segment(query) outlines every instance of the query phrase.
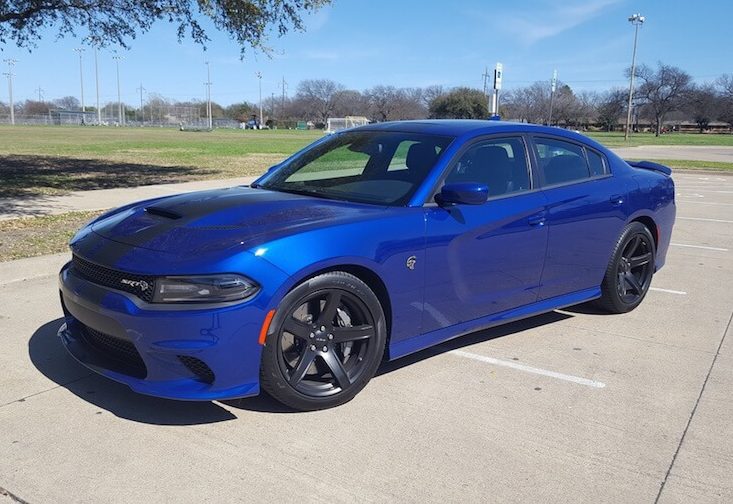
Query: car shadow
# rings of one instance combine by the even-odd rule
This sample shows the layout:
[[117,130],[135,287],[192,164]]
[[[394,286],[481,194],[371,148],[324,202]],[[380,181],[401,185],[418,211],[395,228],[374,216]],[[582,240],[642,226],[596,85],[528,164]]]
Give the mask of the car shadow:
[[[89,371],[71,357],[63,347],[56,333],[64,319],[60,318],[45,324],[35,331],[29,342],[29,356],[35,367],[48,378],[84,400],[119,417],[137,422],[160,425],[194,425],[220,422],[235,419],[236,415],[214,402],[193,402],[162,399],[138,394],[123,385]],[[511,334],[571,318],[571,314],[556,312],[549,313],[468,334],[396,360],[382,363],[375,378],[453,350],[503,337]],[[263,392],[257,397],[220,401],[231,409],[265,413],[297,413],[298,411],[281,404]]]
[[58,329],[64,321],[60,318],[45,324],[36,330],[29,340],[28,349],[31,362],[46,377],[86,401],[121,418],[143,423],[161,425],[194,425],[220,422],[237,418],[230,411],[213,402],[188,402],[163,399],[137,394],[127,387],[90,371],[80,364],[68,354],[57,335]]

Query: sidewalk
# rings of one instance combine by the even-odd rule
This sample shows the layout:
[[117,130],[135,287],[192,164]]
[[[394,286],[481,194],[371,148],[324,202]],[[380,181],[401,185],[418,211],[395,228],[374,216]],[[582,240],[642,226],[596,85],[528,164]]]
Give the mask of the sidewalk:
[[241,178],[209,180],[179,183],[143,186],[128,188],[107,189],[87,191],[75,191],[64,195],[54,196],[39,196],[24,198],[0,198],[0,220],[31,216],[64,213],[74,211],[87,211],[107,209],[117,207],[138,200],[186,192],[248,184],[252,182],[257,177],[243,177]]

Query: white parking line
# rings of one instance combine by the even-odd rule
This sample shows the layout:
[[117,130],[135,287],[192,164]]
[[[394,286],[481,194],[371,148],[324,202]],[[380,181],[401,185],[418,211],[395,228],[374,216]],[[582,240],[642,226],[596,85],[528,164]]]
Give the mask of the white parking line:
[[695,245],[676,243],[670,243],[670,245],[678,247],[692,248],[708,250],[719,251],[724,251],[726,252],[730,250],[726,248],[707,246]]
[[706,202],[692,199],[678,198],[677,201],[680,202],[698,204],[706,205],[721,206],[733,206],[733,203],[710,202]]
[[511,361],[507,361],[459,350],[452,350],[447,353],[458,356],[494,365],[506,367],[534,374],[545,376],[595,388],[603,388],[607,385],[605,383],[589,379],[533,367],[521,364]]
[[667,293],[679,295],[687,295],[687,292],[683,291],[673,290],[660,288],[650,287],[649,291],[650,290],[654,291]]
[[677,217],[677,219],[682,220],[702,221],[707,222],[729,223],[733,223],[733,220],[711,219],[707,218],[685,217]]

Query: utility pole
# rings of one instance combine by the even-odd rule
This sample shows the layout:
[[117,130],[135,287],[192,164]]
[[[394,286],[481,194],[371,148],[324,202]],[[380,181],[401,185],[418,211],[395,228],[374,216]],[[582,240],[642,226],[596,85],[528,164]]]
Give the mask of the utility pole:
[[97,49],[95,46],[94,51],[95,74],[96,92],[96,102],[97,120],[97,124],[101,126],[101,113],[99,97],[99,83],[98,64],[97,53]]
[[282,95],[281,108],[280,113],[281,119],[284,118],[284,113],[286,94],[286,88],[287,84],[283,75],[282,82]]
[[261,84],[262,78],[262,74],[259,70],[256,74],[256,75],[259,81],[259,113],[260,119],[259,126],[260,130],[262,128],[263,118],[262,97],[262,88]]
[[142,121],[140,122],[144,123],[144,113],[143,96],[143,92],[147,90],[143,87],[142,83],[140,83],[140,87],[136,89],[139,90],[140,94],[140,109]]
[[[86,50],[82,47],[72,49],[79,54],[80,83],[81,99],[81,104],[82,112],[85,112],[84,94],[83,73],[83,52]],[[84,122],[82,116],[82,123]]]
[[549,115],[548,126],[552,126],[552,119],[554,102],[554,98],[556,90],[557,76],[557,70],[554,70],[552,79],[551,84],[551,91],[550,108]]
[[14,109],[13,90],[13,68],[17,61],[17,60],[11,58],[7,59],[4,59],[4,61],[8,66],[8,72],[3,74],[8,77],[9,96],[10,116],[11,121],[11,125],[15,125]]
[[488,67],[485,67],[485,71],[482,75],[483,81],[483,93],[487,100],[487,107],[491,113],[491,109],[493,105],[493,92],[491,97],[488,96],[488,80],[490,76],[488,72]]
[[210,65],[208,60],[205,63],[207,67],[207,81],[204,83],[207,87],[207,109],[208,125],[208,129],[212,130],[213,128],[212,112],[211,101],[211,85],[212,83],[210,77]]
[[635,27],[634,42],[632,56],[632,61],[630,79],[628,106],[624,140],[627,141],[629,136],[629,132],[631,119],[633,94],[634,86],[636,52],[639,27],[644,23],[645,17],[637,13],[629,17],[628,20]]
[[114,55],[113,59],[116,63],[116,69],[118,100],[118,123],[120,126],[124,125],[122,106],[121,98],[120,79],[119,67],[119,63],[123,58],[118,55]]
[[43,101],[43,95],[44,91],[40,86],[33,91],[36,91],[38,94],[38,101],[41,102]]

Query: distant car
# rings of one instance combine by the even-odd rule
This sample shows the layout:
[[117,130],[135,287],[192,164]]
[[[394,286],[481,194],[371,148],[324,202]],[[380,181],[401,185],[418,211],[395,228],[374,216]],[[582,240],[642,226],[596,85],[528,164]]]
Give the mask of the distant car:
[[645,162],[630,165],[590,138],[556,128],[491,121],[417,121],[367,125],[324,137],[268,171],[252,185],[156,198],[116,209],[87,224],[71,241],[73,258],[59,273],[65,321],[58,334],[72,355],[89,368],[145,394],[184,400],[209,400],[251,396],[263,389],[276,399],[298,410],[332,407],[352,399],[372,377],[382,361],[396,359],[466,333],[595,299],[609,312],[620,313],[635,309],[647,294],[654,272],[663,266],[675,218],[674,185],[667,167]]

